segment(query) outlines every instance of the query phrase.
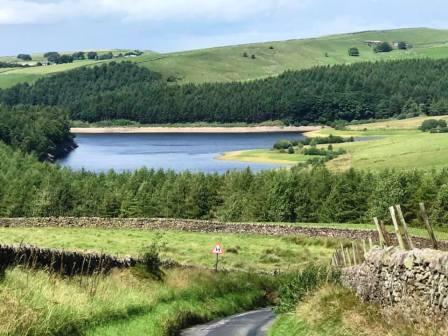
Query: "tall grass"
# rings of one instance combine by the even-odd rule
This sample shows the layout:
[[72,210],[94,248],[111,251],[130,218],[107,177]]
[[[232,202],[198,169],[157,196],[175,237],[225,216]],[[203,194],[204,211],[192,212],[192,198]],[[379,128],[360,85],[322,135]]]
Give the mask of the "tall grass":
[[397,311],[389,320],[385,318],[379,307],[361,302],[353,292],[338,285],[326,285],[307,296],[295,309],[288,313],[282,315],[277,319],[269,333],[270,336],[355,336],[375,336],[379,335],[396,336],[406,336],[410,335],[419,336],[440,336],[448,334],[448,328],[445,321],[445,325],[431,321],[423,323],[411,323],[403,319]]
[[340,273],[331,267],[311,264],[295,275],[280,288],[279,299],[279,303],[277,309],[278,312],[283,313],[293,310],[299,302],[303,300],[305,296],[309,294],[316,289],[326,283],[338,283],[339,281]]
[[239,273],[217,273],[200,270],[168,270],[163,282],[141,277],[130,270],[112,272],[112,274],[98,278],[77,276],[72,278],[67,278],[41,271],[33,271],[16,268],[7,270],[3,279],[0,283],[0,335],[79,335],[83,334],[96,335],[166,335],[183,326],[196,321],[203,321],[263,305],[267,292],[276,287],[276,279],[267,276]]

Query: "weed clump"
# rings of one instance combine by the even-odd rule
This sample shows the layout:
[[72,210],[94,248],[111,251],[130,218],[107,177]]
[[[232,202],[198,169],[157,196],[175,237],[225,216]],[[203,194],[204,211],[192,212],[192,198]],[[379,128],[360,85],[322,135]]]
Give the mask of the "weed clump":
[[290,281],[286,281],[279,291],[279,303],[277,309],[278,312],[283,313],[293,310],[300,301],[308,294],[317,288],[321,287],[324,283],[339,283],[340,273],[334,270],[333,268],[325,266],[317,266],[312,264],[293,276]]
[[139,272],[139,273],[154,279],[158,281],[163,281],[165,274],[162,268],[163,262],[160,256],[160,252],[164,245],[161,241],[160,237],[157,237],[155,241],[151,243],[147,249],[142,255],[137,263],[136,268]]

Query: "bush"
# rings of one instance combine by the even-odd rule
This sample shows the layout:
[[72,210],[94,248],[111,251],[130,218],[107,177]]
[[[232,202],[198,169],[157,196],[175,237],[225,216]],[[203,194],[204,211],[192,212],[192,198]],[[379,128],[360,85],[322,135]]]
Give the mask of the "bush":
[[87,57],[89,60],[93,60],[97,58],[98,54],[97,56],[97,52],[94,52],[92,51],[87,53]]
[[76,52],[72,54],[73,61],[74,60],[84,60],[85,58],[85,52],[79,51],[81,52]]
[[428,119],[424,121],[420,127],[420,129],[424,132],[439,133],[441,129],[443,130],[448,127],[447,126],[447,122],[444,120]]
[[292,142],[291,141],[282,139],[283,140],[278,140],[273,146],[274,149],[279,150],[283,149],[285,150],[293,146]]
[[374,50],[376,53],[385,52],[391,52],[393,49],[391,45],[387,42],[383,42],[379,44],[374,48]]
[[300,301],[308,294],[325,283],[339,283],[340,273],[329,267],[323,266],[309,265],[306,269],[293,276],[293,278],[281,287],[279,291],[279,303],[276,310],[280,313],[284,313],[293,310]]
[[31,55],[27,54],[19,54],[17,57],[17,58],[22,60],[25,61],[31,61],[32,59]]
[[402,41],[398,42],[398,49],[400,50],[404,50],[408,49],[408,45],[405,41]]
[[358,48],[354,47],[352,48],[350,48],[348,52],[349,56],[357,57],[360,56],[360,53]]
[[146,252],[142,256],[138,265],[151,277],[159,281],[163,280],[165,274],[162,269],[162,261],[160,257],[160,252],[162,245],[158,239],[151,244]]
[[57,52],[48,52],[44,54],[44,57],[47,58],[48,62],[55,63],[57,63],[56,64],[60,62],[60,58],[61,58],[60,54]]
[[73,58],[71,55],[62,55],[59,59],[59,61],[57,63],[63,64],[68,63],[72,63],[74,59]]
[[97,56],[98,61],[99,60],[105,60],[112,59],[113,57],[113,56],[112,52],[110,52]]
[[295,152],[294,148],[293,147],[289,147],[288,150],[288,154],[294,154]]
[[325,149],[321,149],[316,147],[309,147],[311,148],[306,148],[303,150],[303,154],[306,155],[313,155],[318,156],[316,155],[322,156],[326,155],[327,151]]

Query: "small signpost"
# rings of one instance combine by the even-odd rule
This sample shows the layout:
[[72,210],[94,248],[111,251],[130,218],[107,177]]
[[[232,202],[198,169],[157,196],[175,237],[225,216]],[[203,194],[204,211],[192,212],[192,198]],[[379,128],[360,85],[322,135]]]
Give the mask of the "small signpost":
[[217,243],[213,249],[211,253],[216,255],[215,269],[216,273],[218,270],[219,256],[223,254],[224,252],[220,243]]

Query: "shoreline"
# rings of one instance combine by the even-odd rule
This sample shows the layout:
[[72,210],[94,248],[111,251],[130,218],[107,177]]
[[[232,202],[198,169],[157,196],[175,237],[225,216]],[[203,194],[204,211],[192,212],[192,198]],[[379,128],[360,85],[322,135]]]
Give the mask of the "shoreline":
[[78,128],[71,128],[71,133],[78,134],[159,134],[183,134],[190,133],[194,134],[221,133],[225,134],[246,133],[303,133],[316,131],[322,129],[322,126],[248,126],[246,127],[100,127]]

